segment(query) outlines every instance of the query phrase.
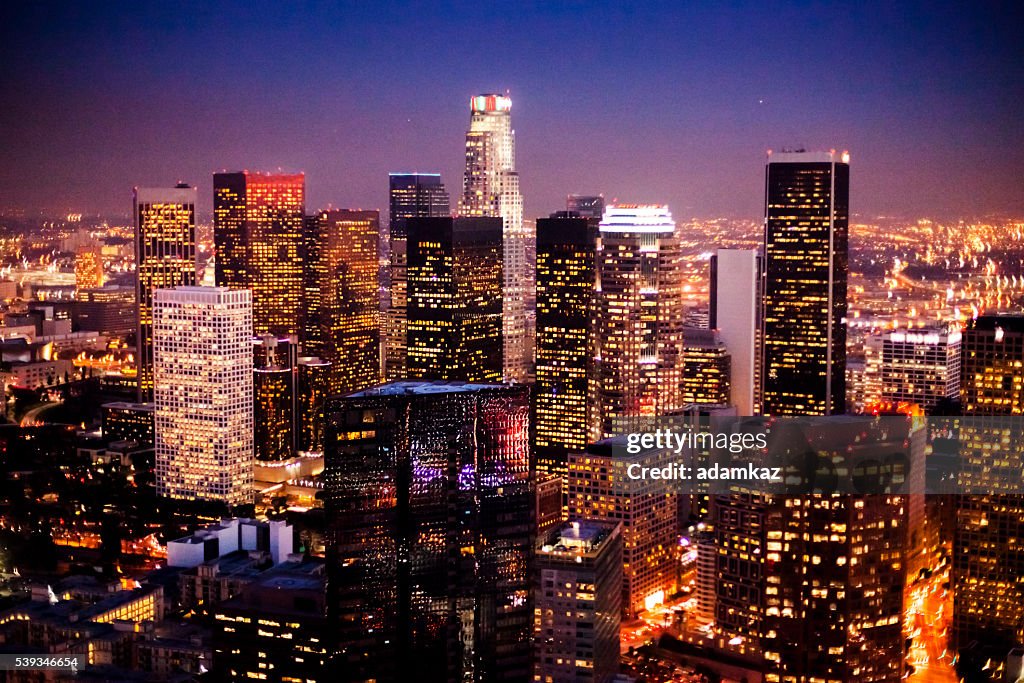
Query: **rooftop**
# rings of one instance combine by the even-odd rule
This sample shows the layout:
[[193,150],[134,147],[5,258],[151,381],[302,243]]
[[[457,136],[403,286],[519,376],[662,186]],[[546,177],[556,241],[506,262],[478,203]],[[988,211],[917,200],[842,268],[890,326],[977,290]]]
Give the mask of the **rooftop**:
[[350,394],[347,396],[354,397],[362,397],[408,395],[425,395],[451,393],[464,393],[505,388],[508,385],[492,383],[493,384],[463,382],[459,381],[448,381],[400,380]]

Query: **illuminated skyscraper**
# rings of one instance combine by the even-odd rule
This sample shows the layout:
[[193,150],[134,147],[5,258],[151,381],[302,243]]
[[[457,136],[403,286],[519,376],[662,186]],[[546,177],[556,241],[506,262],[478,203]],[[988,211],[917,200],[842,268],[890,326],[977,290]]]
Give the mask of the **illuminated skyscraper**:
[[331,363],[329,393],[348,393],[377,384],[380,380],[380,321],[378,279],[379,216],[377,211],[346,210],[327,210],[319,213],[319,258],[316,266],[319,276],[321,357]]
[[407,371],[410,378],[494,382],[502,379],[502,224],[499,218],[476,217],[472,218],[408,218],[408,301],[407,305],[408,335]]
[[104,282],[103,262],[100,243],[80,247],[75,253],[75,283],[76,291],[101,288]]
[[323,345],[322,333],[320,321],[321,309],[319,264],[320,260],[320,213],[307,215],[303,218],[303,272],[304,290],[303,297],[304,307],[302,319],[302,333],[300,340],[303,353],[322,353]]
[[503,221],[503,303],[504,377],[522,382],[529,378],[533,363],[533,340],[527,337],[531,326],[527,318],[533,315],[535,298],[534,264],[529,256],[535,252],[535,234],[523,223],[523,207],[515,161],[515,135],[511,122],[511,99],[507,96],[488,94],[471,98],[471,122],[466,137],[466,164],[462,197],[459,203],[459,215],[501,217]]
[[195,217],[196,189],[183,184],[173,188],[134,188],[135,250],[137,275],[136,284],[136,298],[138,309],[137,347],[138,395],[140,401],[152,401],[153,329],[153,297],[156,290],[196,284],[197,271],[196,260]]
[[600,225],[597,260],[596,331],[597,344],[596,365],[598,420],[602,437],[625,433],[640,418],[678,414],[683,405],[680,387],[683,361],[683,279],[681,247],[675,224],[666,206],[619,205],[609,207]]
[[297,378],[296,423],[297,447],[300,452],[323,451],[323,430],[325,401],[328,394],[328,384],[331,364],[317,357],[300,357],[298,361]]
[[883,402],[897,404],[904,403],[917,405],[928,411],[944,399],[958,400],[960,391],[961,335],[959,330],[942,326],[938,327],[886,331],[882,336],[882,349],[880,371],[881,398]]
[[663,467],[673,461],[672,454],[664,450],[647,450],[638,454],[627,454],[623,437],[617,440],[609,439],[590,445],[584,452],[570,453],[568,465],[568,497],[569,519],[573,520],[621,523],[623,539],[623,592],[622,609],[630,617],[663,601],[675,591],[677,581],[675,550],[678,545],[676,483],[666,479],[630,478],[626,469],[633,464],[650,468]]
[[528,387],[403,381],[328,400],[326,415],[324,494],[327,521],[328,607],[336,654],[333,681],[528,681],[530,676],[533,614],[531,570],[534,550],[534,504],[530,468]]
[[757,250],[719,249],[711,259],[711,273],[709,327],[717,330],[730,355],[730,367],[729,378],[731,401],[740,416],[760,415],[760,348],[762,261]]
[[600,220],[603,217],[605,208],[605,200],[603,195],[591,196],[571,194],[567,198],[566,210],[571,214],[578,214],[580,217]]
[[393,173],[389,175],[390,221],[390,266],[389,302],[386,315],[384,372],[387,382],[406,378],[407,324],[406,312],[407,300],[407,238],[406,219],[417,217],[450,217],[449,197],[439,174],[399,174]]
[[574,217],[554,217],[537,221],[537,339],[535,402],[535,442],[538,472],[554,473],[565,479],[567,453],[571,450],[581,451],[594,439],[595,407],[591,390],[595,344],[593,320],[596,274],[597,220]]
[[622,606],[622,538],[620,525],[586,521],[572,521],[542,535],[537,544],[537,582],[535,590],[534,645],[534,681],[558,683],[611,683],[618,673],[620,646],[620,625]]
[[245,172],[214,173],[214,235],[216,251],[216,282],[218,286],[236,289],[250,289],[252,293],[254,334],[300,335],[302,331],[304,282],[303,273],[304,174],[266,174]]
[[953,643],[960,649],[977,640],[985,646],[1001,646],[1000,657],[1012,646],[1024,644],[1024,522],[1024,498],[1020,491],[1024,444],[1020,417],[1024,412],[1024,316],[985,316],[973,320],[962,333],[963,356],[961,400],[965,417],[960,425],[960,471],[957,477],[962,490],[976,494],[956,496],[956,524],[954,536],[952,585],[954,592]]
[[215,501],[231,506],[251,504],[253,497],[254,458],[253,441],[253,366],[251,294],[246,290],[185,286],[155,292],[153,312],[155,425],[156,453],[156,491],[159,496],[180,500]]
[[765,233],[765,279],[763,303],[763,412],[767,415],[821,415],[842,414],[845,410],[845,377],[848,258],[849,156],[845,153],[782,152],[769,155],[766,170]]
[[730,384],[731,356],[716,330],[687,327],[684,331],[682,398],[685,405],[730,405]]
[[257,460],[276,461],[288,459],[294,454],[296,447],[295,421],[296,413],[295,395],[297,342],[294,337],[276,338],[270,334],[253,340],[254,362],[254,401],[255,451]]

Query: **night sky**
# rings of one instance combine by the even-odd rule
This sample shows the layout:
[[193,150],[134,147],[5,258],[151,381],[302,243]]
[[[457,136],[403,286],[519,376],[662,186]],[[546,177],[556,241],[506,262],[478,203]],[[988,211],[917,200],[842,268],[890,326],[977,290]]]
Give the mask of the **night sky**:
[[952,217],[1024,210],[1024,11],[1005,6],[863,4],[840,9],[825,3],[685,3],[565,2],[280,3],[274,2],[51,3],[5,0],[0,11],[0,208],[129,214],[132,185],[167,185],[182,179],[200,187],[200,213],[209,213],[214,170],[305,170],[308,207],[386,208],[388,171],[441,171],[456,204],[471,94],[511,91],[526,217],[541,216],[562,207],[567,192],[598,193],[625,201],[668,202],[675,216],[761,216],[765,148],[849,149],[852,157],[851,206],[854,214]]

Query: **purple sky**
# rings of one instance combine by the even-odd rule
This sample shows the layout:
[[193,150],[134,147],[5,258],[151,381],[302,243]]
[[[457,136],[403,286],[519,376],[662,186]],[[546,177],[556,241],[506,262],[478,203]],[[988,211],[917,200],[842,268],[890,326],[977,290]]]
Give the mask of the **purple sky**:
[[562,207],[567,192],[598,193],[625,201],[668,202],[677,217],[723,215],[758,217],[762,211],[764,149],[788,146],[849,149],[852,156],[851,202],[853,213],[947,216],[1024,211],[1024,49],[1017,33],[1024,23],[1021,9],[971,8],[964,4],[867,4],[841,9],[825,3],[652,3],[595,2],[352,3],[209,3],[73,4],[4,3],[0,20],[0,207],[128,214],[132,187],[188,181],[200,187],[201,213],[209,212],[215,169],[302,170],[307,174],[308,210],[326,206],[385,208],[388,171],[441,171],[456,203],[471,94],[511,90],[526,214],[532,218]]

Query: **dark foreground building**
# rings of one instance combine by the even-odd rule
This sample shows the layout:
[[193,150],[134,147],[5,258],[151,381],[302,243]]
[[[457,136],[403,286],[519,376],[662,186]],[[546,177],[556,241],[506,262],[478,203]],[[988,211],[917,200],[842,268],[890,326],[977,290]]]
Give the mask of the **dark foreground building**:
[[328,400],[326,414],[324,491],[328,528],[328,614],[336,651],[331,681],[528,681],[530,676],[533,609],[530,571],[535,529],[528,437],[529,394],[526,386],[404,381]]

